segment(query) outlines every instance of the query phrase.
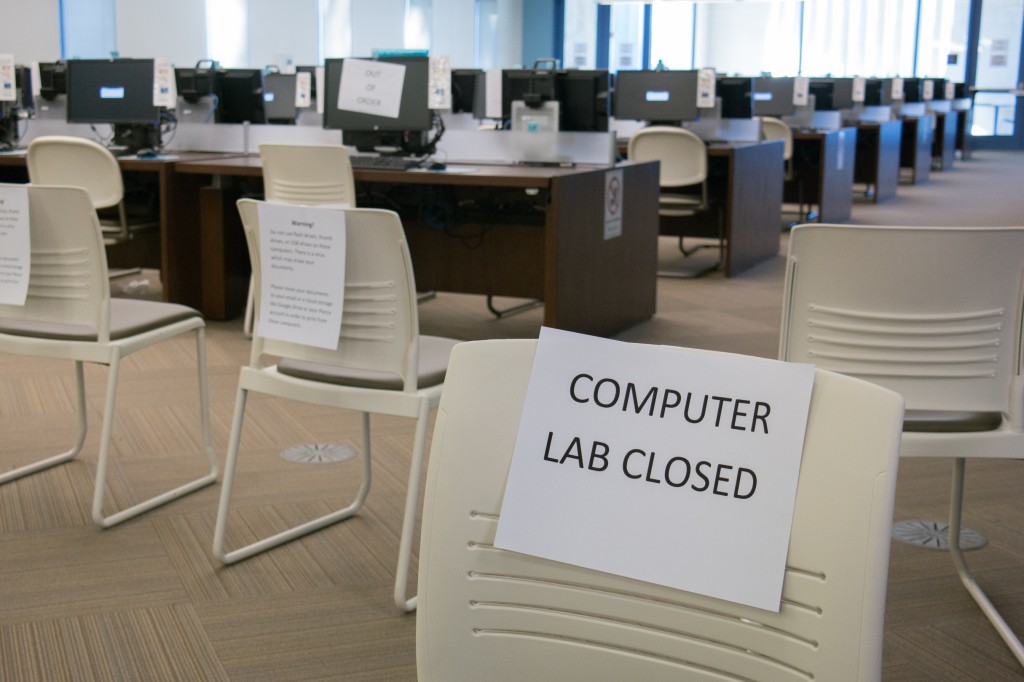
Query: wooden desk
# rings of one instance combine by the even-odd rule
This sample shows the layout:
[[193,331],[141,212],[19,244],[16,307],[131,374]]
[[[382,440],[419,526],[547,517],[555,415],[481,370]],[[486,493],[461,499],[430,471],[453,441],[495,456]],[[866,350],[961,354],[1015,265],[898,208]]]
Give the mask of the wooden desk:
[[903,124],[901,137],[900,168],[909,170],[909,180],[911,184],[917,184],[928,180],[932,156],[932,143],[934,127],[934,118],[931,114],[919,117],[902,117]]
[[[784,177],[784,142],[780,139],[756,143],[712,144],[708,146],[708,185],[709,201],[724,210],[724,230],[726,242],[723,269],[725,276],[730,277],[765,260],[778,255],[782,222],[781,212]],[[717,238],[717,211],[706,211],[696,216],[685,218],[661,217],[661,235]]]
[[939,171],[952,169],[956,147],[958,128],[958,119],[957,112],[935,112],[935,127],[932,146],[932,162],[931,169]]
[[[589,334],[612,335],[653,316],[656,302],[658,164],[624,164],[613,168],[539,168],[520,166],[474,166],[477,171],[466,174],[356,170],[357,200],[360,206],[381,206],[399,211],[406,231],[418,289],[543,299],[545,325]],[[258,156],[179,163],[175,172],[200,179],[201,235],[200,259],[204,314],[216,317],[232,317],[242,310],[249,271],[238,269],[238,254],[246,254],[244,240],[234,203],[240,189],[229,186],[231,177],[259,181],[263,174]],[[623,215],[622,235],[604,239],[606,182],[620,169],[622,173],[621,203]]]
[[899,182],[902,121],[894,120],[880,123],[872,123],[862,122],[857,125],[857,148],[854,175],[854,182],[865,184],[874,203],[882,202],[896,195]]
[[785,183],[784,200],[789,203],[813,204],[818,205],[818,221],[829,223],[845,222],[850,219],[852,211],[852,190],[856,152],[857,129],[853,128],[842,128],[834,131],[824,132],[794,132],[792,160],[794,177]]
[[[141,266],[159,268],[164,300],[200,308],[201,290],[198,279],[197,255],[199,247],[199,214],[197,201],[201,178],[175,173],[177,163],[200,161],[223,157],[217,153],[182,152],[151,159],[139,159],[133,156],[122,157],[117,160],[124,173],[137,173],[156,184],[160,229],[158,234],[140,235],[120,244],[108,248],[108,262],[111,267]],[[0,180],[7,182],[28,182],[25,153],[0,154]]]

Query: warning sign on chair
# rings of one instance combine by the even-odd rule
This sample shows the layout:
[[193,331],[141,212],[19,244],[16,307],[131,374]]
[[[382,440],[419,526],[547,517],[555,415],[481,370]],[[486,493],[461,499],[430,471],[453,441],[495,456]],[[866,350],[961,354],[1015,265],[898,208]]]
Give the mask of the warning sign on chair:
[[758,358],[619,342],[545,328],[541,331],[494,543],[498,547],[778,612],[813,378],[813,367]]

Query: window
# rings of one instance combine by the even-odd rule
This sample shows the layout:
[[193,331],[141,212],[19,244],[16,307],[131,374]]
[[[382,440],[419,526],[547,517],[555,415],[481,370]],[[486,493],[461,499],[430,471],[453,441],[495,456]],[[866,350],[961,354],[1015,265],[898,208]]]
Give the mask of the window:
[[653,4],[651,14],[651,68],[660,63],[670,69],[685,70],[694,68],[693,55],[694,2],[660,2]]
[[812,76],[876,76],[913,75],[914,50],[917,15],[917,0],[817,0],[804,3],[803,75]]

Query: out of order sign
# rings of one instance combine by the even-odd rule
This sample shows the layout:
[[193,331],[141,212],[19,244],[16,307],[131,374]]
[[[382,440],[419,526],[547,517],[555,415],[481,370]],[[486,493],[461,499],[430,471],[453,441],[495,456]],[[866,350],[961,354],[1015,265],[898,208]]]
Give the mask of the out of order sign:
[[541,332],[494,543],[498,547],[778,612],[814,372],[812,366],[741,356],[619,342],[544,328]]

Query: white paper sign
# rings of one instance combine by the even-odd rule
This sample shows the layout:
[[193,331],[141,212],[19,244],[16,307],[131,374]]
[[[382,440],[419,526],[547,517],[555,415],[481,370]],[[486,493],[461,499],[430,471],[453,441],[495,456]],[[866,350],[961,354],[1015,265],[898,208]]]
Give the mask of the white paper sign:
[[0,54],[0,101],[16,101],[17,97],[16,86],[15,67],[15,63],[13,54]]
[[24,305],[26,301],[29,281],[31,256],[28,193],[27,187],[7,187],[0,187],[0,304]]
[[809,85],[810,79],[806,77],[794,77],[793,102],[794,106],[807,106],[809,101]]
[[866,97],[866,79],[862,77],[855,77],[852,79],[851,92],[851,100],[856,103],[861,103],[865,101]]
[[259,204],[261,286],[260,290],[259,331],[261,336],[335,350],[338,346],[344,296],[346,237],[344,213],[337,210],[280,204]]
[[950,100],[955,99],[955,84],[951,81],[947,81],[944,86],[945,99]]
[[891,81],[891,100],[903,100],[904,96],[903,88],[904,88],[903,77],[894,77]]
[[605,204],[604,239],[608,240],[622,235],[623,198],[624,194],[623,188],[624,178],[624,173],[622,169],[607,171],[605,175]]
[[306,108],[312,106],[312,90],[313,74],[307,71],[295,73],[296,79],[295,106],[301,108]]
[[405,73],[405,65],[373,60],[344,59],[342,66],[342,73],[337,108],[357,112],[392,118],[398,118]]
[[451,109],[452,104],[451,81],[451,69],[449,57],[445,56],[429,56],[429,76],[428,105],[430,109]]
[[934,81],[930,79],[923,80],[923,86],[922,99],[925,101],[931,101],[934,97]]
[[544,328],[541,332],[494,543],[497,547],[741,603],[777,612],[779,608],[814,367],[756,358],[619,342]]
[[716,77],[714,68],[701,68],[698,72],[697,97],[697,108],[714,108],[716,96]]
[[154,63],[154,85],[153,102],[154,106],[169,108],[175,108],[177,95],[173,66],[169,58],[155,58]]

